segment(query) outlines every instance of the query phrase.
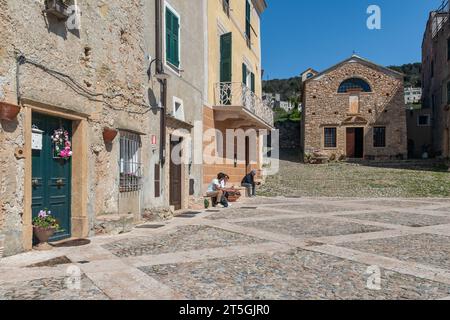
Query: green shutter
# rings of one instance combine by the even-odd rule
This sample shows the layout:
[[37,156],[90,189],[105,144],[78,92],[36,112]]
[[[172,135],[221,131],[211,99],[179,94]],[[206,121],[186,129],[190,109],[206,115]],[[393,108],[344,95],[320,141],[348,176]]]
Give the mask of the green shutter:
[[255,75],[252,71],[251,76],[251,90],[254,94],[255,92]]
[[179,21],[178,17],[167,8],[166,9],[166,60],[174,66],[179,67],[180,60],[179,57]]
[[220,82],[232,82],[232,33],[228,33],[221,36],[220,43]]
[[249,1],[247,0],[246,3],[246,34],[249,40],[251,39],[251,7]]
[[242,72],[243,84],[247,85],[247,67],[243,62],[242,67]]

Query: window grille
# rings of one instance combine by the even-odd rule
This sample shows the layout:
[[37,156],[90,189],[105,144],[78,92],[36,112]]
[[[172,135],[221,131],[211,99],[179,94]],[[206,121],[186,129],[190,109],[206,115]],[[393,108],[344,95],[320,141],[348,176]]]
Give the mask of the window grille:
[[139,135],[129,132],[121,131],[120,134],[120,192],[132,192],[141,190],[142,182],[142,174],[141,151],[141,139]]
[[336,148],[337,146],[337,129],[335,128],[325,128],[324,131],[324,144],[325,148]]
[[365,81],[363,79],[357,78],[350,78],[352,79],[348,79],[341,83],[340,87],[339,85],[338,93],[346,93],[350,90],[352,90],[357,89],[362,91],[363,92],[372,92],[370,85]]
[[386,128],[384,127],[375,127],[374,130],[374,147],[377,147],[382,148],[386,147]]

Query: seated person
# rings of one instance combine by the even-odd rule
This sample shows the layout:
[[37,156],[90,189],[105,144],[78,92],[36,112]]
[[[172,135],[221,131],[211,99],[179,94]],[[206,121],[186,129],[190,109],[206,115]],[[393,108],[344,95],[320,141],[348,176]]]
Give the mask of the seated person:
[[226,175],[222,173],[219,173],[216,179],[213,179],[207,190],[207,196],[212,198],[213,202],[213,207],[216,207],[218,202],[220,202],[224,207],[228,207],[229,205],[224,193],[224,189],[222,188],[222,184],[224,180]]
[[223,189],[224,193],[224,195],[229,202],[235,202],[241,197],[241,193],[237,190],[236,190],[234,186],[229,187],[227,186],[230,179],[230,177],[226,174],[225,173],[225,177],[221,184],[221,188]]
[[248,195],[251,197],[255,197],[256,195],[256,185],[260,185],[260,183],[256,183],[254,179],[255,179],[257,172],[256,170],[252,170],[251,172],[244,177],[242,181],[241,186],[247,188]]

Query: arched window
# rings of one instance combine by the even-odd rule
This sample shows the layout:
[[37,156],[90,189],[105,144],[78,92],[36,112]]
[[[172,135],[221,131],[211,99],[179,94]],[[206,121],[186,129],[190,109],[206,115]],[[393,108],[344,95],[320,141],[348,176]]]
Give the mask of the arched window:
[[340,87],[339,85],[338,93],[346,93],[350,90],[360,90],[363,92],[372,92],[370,85],[365,81],[363,79],[357,78],[350,78],[341,83]]

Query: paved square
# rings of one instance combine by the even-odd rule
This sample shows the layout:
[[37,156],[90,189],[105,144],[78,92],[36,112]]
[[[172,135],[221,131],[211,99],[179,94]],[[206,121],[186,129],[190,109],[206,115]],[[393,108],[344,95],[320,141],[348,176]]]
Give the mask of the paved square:
[[[116,236],[92,237],[90,245],[76,248],[56,248],[47,252],[32,252],[0,259],[0,299],[259,299],[444,299],[450,297],[450,222],[442,208],[450,205],[450,199],[435,201],[428,199],[409,200],[396,198],[386,200],[335,198],[258,198],[235,204],[232,209],[221,209],[217,212],[205,211],[190,218],[175,218],[167,222],[164,228],[158,229],[135,228],[132,232]],[[81,275],[80,290],[74,290],[68,286],[69,275],[66,269],[70,267],[79,269]],[[379,272],[381,284],[379,289],[373,286]]]
[[271,300],[326,299],[429,299],[445,297],[450,294],[450,285],[441,285],[431,281],[419,280],[414,277],[402,275],[394,272],[382,271],[382,290],[368,290],[367,285],[368,277],[367,270],[368,266],[347,261],[327,255],[300,250],[294,250],[283,254],[250,256],[244,259],[238,258],[207,260],[202,262],[173,265],[161,265],[141,268],[146,274],[157,279],[163,283],[179,290],[189,299],[239,299],[252,300],[267,299]]
[[450,218],[444,217],[427,215],[423,214],[416,214],[401,212],[383,212],[381,213],[370,213],[351,215],[346,215],[341,217],[350,218],[365,221],[372,221],[390,224],[397,224],[412,227],[421,227],[437,225],[446,224],[450,224]]
[[450,270],[450,237],[430,234],[422,234],[384,239],[380,239],[367,241],[341,244],[345,247],[358,250],[358,251],[369,252],[388,257],[393,257],[405,261],[410,261],[444,268]]
[[269,232],[290,235],[296,237],[323,237],[374,232],[387,230],[383,228],[354,223],[340,222],[324,218],[306,217],[308,218],[275,220],[237,223],[242,226],[265,230]]
[[206,226],[186,226],[180,227],[168,234],[150,239],[143,237],[134,238],[127,240],[118,241],[104,246],[103,247],[119,257],[124,257],[148,255],[155,255],[174,252],[197,250],[209,248],[216,248],[240,245],[247,245],[265,242],[264,240],[240,234]]

